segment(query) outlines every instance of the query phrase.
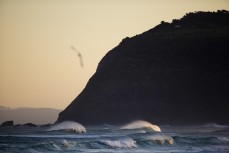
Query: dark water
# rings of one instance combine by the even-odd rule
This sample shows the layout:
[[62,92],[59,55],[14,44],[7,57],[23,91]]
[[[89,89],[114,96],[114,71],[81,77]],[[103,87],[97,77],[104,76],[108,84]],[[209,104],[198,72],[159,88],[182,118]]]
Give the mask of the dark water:
[[160,126],[162,131],[160,133],[145,129],[126,130],[122,130],[118,127],[107,125],[90,127],[86,127],[87,132],[79,134],[80,133],[61,131],[47,131],[47,128],[42,127],[32,128],[19,127],[17,128],[0,128],[0,153],[45,153],[47,152],[52,153],[56,152],[60,153],[65,152],[102,152],[106,153],[111,152],[126,152],[130,153],[134,152],[161,153],[165,152],[178,153],[203,153],[207,152],[212,153],[229,153],[229,128],[226,126],[221,126],[214,124],[208,124],[210,125],[198,126],[182,126],[178,127],[170,126]]

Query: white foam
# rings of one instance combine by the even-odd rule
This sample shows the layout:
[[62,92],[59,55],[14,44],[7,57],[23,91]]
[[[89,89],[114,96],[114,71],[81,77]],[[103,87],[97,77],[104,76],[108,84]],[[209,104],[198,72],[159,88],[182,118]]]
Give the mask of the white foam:
[[69,143],[67,140],[63,140],[62,143],[64,147],[68,148],[70,144]]
[[60,143],[62,144],[60,145],[64,147],[64,149],[74,149],[76,147],[77,143],[76,141],[72,141],[64,139],[64,141],[63,139]]
[[145,130],[141,130],[141,131],[138,132],[140,133],[146,133],[146,131]]
[[52,144],[55,149],[57,150],[61,150],[61,148],[54,143]]
[[62,122],[58,124],[53,125],[48,131],[61,130],[69,131],[73,131],[79,133],[86,132],[86,131],[85,127],[80,124],[76,122],[70,121],[65,121],[63,122]]
[[135,148],[137,147],[136,143],[137,142],[132,139],[128,138],[128,139],[113,140],[101,140],[101,144],[102,143],[109,146],[113,148]]
[[52,141],[43,141],[45,142],[40,142],[42,143],[38,144],[38,146],[41,145],[44,147],[49,148],[47,149],[57,150],[55,151],[59,150],[58,151],[62,149],[57,145],[57,144]]
[[229,142],[229,138],[227,137],[218,137],[218,139],[224,141]]
[[136,120],[138,121],[135,121],[120,128],[123,129],[138,129],[145,128],[150,129],[154,131],[161,132],[161,130],[159,126],[151,124],[150,122],[140,120]]
[[172,137],[166,135],[156,134],[158,135],[153,135],[145,137],[144,140],[152,141],[153,142],[159,144],[170,144],[170,145],[174,143],[174,141]]

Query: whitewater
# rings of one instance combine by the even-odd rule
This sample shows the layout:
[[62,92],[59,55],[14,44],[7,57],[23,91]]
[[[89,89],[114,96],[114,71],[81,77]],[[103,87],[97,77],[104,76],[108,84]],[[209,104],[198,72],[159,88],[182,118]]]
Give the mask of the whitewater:
[[229,126],[225,126],[214,124],[210,124],[191,126],[183,126],[157,125],[144,121],[136,121],[125,125],[115,126],[111,125],[89,126],[83,126],[82,124],[70,121],[66,121],[49,127],[0,127],[0,153],[52,153],[59,152],[57,153],[68,152],[85,152],[98,153],[102,152],[107,153],[112,153],[116,152],[125,153],[139,152],[144,153],[161,153],[165,152],[178,153],[203,153],[207,152],[214,153],[229,153]]

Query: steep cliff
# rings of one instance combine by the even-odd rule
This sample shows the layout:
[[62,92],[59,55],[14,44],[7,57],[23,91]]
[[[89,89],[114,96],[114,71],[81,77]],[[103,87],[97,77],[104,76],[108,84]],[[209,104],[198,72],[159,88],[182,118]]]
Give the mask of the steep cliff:
[[219,11],[217,12],[199,12],[187,14],[179,20],[175,20],[171,23],[162,22],[158,26],[132,38],[126,38],[116,47],[107,53],[100,62],[96,72],[88,82],[85,88],[81,93],[64,111],[59,114],[58,122],[66,120],[71,120],[79,122],[83,124],[97,124],[106,123],[117,124],[126,122],[137,119],[141,119],[160,124],[184,124],[213,122],[220,123],[229,123],[228,115],[229,89],[229,11]]

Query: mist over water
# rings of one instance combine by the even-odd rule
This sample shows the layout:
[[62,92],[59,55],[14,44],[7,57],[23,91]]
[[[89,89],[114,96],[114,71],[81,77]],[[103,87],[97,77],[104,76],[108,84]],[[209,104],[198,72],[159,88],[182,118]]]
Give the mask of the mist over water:
[[157,126],[161,132],[158,132],[148,127],[153,124],[146,121],[140,121],[132,122],[124,126],[103,125],[99,126],[89,126],[85,127],[79,123],[70,121],[66,121],[49,127],[38,127],[34,128],[30,127],[14,127],[8,128],[0,127],[0,152],[9,153],[13,152],[16,153],[29,153],[34,152],[39,153],[47,152],[51,153],[60,152],[111,152],[109,153],[118,152],[124,152],[128,153],[137,152],[157,153],[166,152],[181,153],[187,152],[191,153],[208,152],[226,153],[229,152],[229,126],[223,125],[211,124],[191,126],[174,126],[166,125]]

